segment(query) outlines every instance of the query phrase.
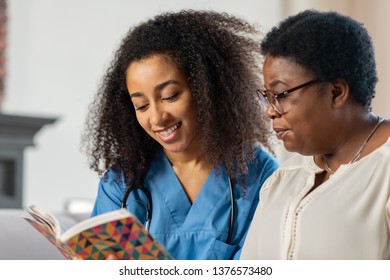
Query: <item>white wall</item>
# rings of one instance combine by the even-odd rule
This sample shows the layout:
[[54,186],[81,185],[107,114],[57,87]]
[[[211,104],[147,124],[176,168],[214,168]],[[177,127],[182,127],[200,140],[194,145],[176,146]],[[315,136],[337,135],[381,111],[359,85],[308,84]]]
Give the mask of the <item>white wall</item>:
[[67,200],[77,198],[93,201],[96,194],[98,179],[97,175],[88,169],[85,156],[79,152],[80,137],[87,108],[115,49],[121,38],[131,25],[163,11],[186,8],[201,9],[212,9],[231,13],[260,24],[267,30],[282,18],[282,1],[252,0],[187,1],[175,0],[132,1],[128,0],[8,0],[8,72],[4,113],[24,114],[42,116],[56,116],[60,118],[58,122],[45,128],[38,133],[35,139],[36,147],[28,148],[25,154],[24,205],[37,204],[49,210],[62,210]]

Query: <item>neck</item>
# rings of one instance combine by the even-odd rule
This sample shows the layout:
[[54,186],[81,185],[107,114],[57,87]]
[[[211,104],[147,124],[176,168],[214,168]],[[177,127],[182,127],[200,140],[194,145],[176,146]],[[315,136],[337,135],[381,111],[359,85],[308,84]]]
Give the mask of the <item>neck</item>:
[[198,142],[196,142],[184,151],[180,152],[172,152],[165,150],[164,151],[169,161],[174,169],[178,168],[179,170],[183,167],[187,168],[189,167],[193,167],[203,165],[210,165],[208,159],[204,150],[200,145]]
[[340,136],[333,147],[330,151],[318,156],[315,159],[319,166],[323,167],[327,172],[331,174],[338,169],[340,165],[353,162],[359,159],[364,151],[365,148],[371,137],[375,132],[377,127],[379,118],[375,114],[365,112],[365,114],[356,115],[349,119],[347,118],[342,130],[342,133],[338,133]]
[[208,177],[213,167],[208,159],[207,155],[204,150],[197,146],[197,149],[193,149],[184,151],[179,153],[165,152],[167,157],[170,162],[175,173],[180,183],[190,202],[193,203],[201,189]]

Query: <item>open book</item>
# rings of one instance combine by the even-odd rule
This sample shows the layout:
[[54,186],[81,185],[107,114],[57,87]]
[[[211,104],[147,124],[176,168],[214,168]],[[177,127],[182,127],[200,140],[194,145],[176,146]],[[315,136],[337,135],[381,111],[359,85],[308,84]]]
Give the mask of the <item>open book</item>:
[[67,259],[105,259],[112,253],[119,259],[146,260],[146,259],[161,260],[172,259],[168,252],[156,241],[136,218],[124,208],[87,219],[73,226],[64,232],[61,232],[61,226],[56,218],[50,213],[32,204],[27,210],[31,217],[24,217],[31,225],[45,236],[50,242],[56,246]]

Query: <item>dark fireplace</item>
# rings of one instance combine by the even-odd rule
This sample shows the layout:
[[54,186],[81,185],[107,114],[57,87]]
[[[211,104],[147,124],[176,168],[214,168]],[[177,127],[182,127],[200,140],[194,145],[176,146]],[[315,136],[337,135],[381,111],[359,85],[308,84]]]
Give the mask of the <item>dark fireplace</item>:
[[27,146],[34,146],[33,136],[45,125],[53,123],[58,119],[52,118],[25,116],[0,113],[0,208],[21,208],[23,201],[23,179],[24,151]]

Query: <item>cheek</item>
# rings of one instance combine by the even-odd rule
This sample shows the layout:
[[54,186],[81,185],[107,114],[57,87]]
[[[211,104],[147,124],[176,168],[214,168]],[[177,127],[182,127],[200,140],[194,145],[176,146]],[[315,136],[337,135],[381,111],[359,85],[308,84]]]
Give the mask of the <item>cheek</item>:
[[195,111],[194,111],[191,109],[186,112],[186,116],[188,120],[191,127],[193,128],[197,127],[197,120],[196,116]]
[[313,114],[310,114],[306,115],[302,114],[301,116],[295,118],[291,123],[294,130],[295,131],[301,135],[301,137],[308,137],[313,134],[313,130],[314,132],[319,129],[318,128],[317,123]]
[[317,151],[318,146],[321,146],[323,141],[329,141],[328,137],[323,134],[324,130],[321,126],[321,122],[314,117],[310,118],[302,119],[296,122],[293,128],[293,134],[297,145],[301,147],[301,153],[305,155],[309,155],[316,151]]
[[195,118],[195,111],[193,106],[187,106],[187,108],[183,110],[183,113],[192,118]]
[[176,116],[184,120],[186,120],[190,122],[191,123],[195,122],[196,118],[195,110],[194,110],[193,106],[187,104],[183,106],[177,106],[174,111]]
[[308,114],[302,110],[299,112],[294,113],[296,114],[286,115],[286,116],[285,120],[292,133],[293,138],[298,142],[302,144],[302,142],[306,142],[308,140],[313,137],[313,128],[315,133],[316,129],[315,120],[313,119],[313,115]]

